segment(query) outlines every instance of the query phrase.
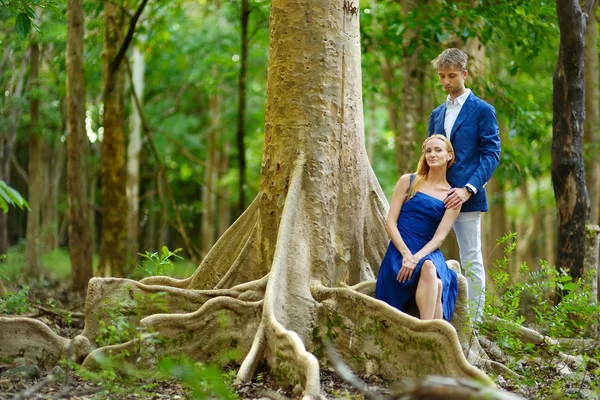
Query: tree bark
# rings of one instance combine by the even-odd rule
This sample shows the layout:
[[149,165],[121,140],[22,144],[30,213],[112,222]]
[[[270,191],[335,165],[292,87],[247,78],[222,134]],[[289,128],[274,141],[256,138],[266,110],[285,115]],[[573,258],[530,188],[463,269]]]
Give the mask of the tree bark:
[[585,99],[584,143],[589,150],[586,159],[586,166],[585,170],[586,176],[586,183],[590,199],[590,222],[598,225],[600,214],[600,166],[597,155],[600,148],[600,103],[599,72],[597,38],[598,34],[596,18],[598,7],[598,1],[596,0],[588,19],[585,37],[584,54]]
[[207,139],[207,155],[204,180],[204,186],[202,189],[203,207],[202,220],[202,257],[205,256],[215,243],[217,216],[216,202],[217,200],[217,181],[219,169],[218,160],[218,133],[221,129],[220,120],[220,99],[218,94],[214,93],[210,95],[209,101],[211,126]]
[[[427,134],[418,131],[418,123],[422,117],[419,112],[422,101],[421,96],[421,83],[423,79],[424,69],[419,46],[410,45],[419,36],[419,29],[407,28],[404,34],[403,43],[404,52],[402,62],[402,85],[400,102],[399,129],[395,132],[397,136],[396,144],[398,171],[400,175],[407,173],[414,172],[419,155],[418,146]],[[425,1],[419,2],[415,0],[402,0],[403,15],[406,17]]]
[[120,36],[123,30],[123,13],[118,6],[109,1],[104,1],[103,89],[103,99],[104,105],[101,172],[102,180],[102,225],[100,257],[97,274],[101,276],[109,276],[122,277],[126,274],[127,248],[127,209],[125,153],[124,118],[124,69],[122,63],[114,64],[117,54]]
[[72,271],[71,286],[74,291],[81,292],[87,288],[87,282],[93,277],[91,237],[88,210],[87,169],[86,160],[84,156],[87,137],[85,130],[85,107],[84,56],[84,27],[83,0],[68,0],[67,7],[66,96],[67,108],[67,173],[68,227],[69,249]]
[[42,166],[41,137],[39,130],[39,110],[40,102],[38,96],[40,60],[40,47],[36,40],[30,46],[31,61],[30,80],[30,123],[29,146],[29,170],[28,199],[30,210],[27,216],[27,231],[26,240],[25,263],[23,269],[24,276],[28,278],[34,278],[40,273],[40,221],[42,189]]
[[552,178],[558,214],[557,268],[567,271],[575,279],[582,278],[585,249],[585,225],[589,218],[590,206],[586,185],[583,161],[583,130],[585,115],[584,103],[585,95],[584,72],[584,37],[586,26],[586,17],[577,0],[556,0],[560,33],[560,46],[558,58],[553,78],[553,127],[552,150]]
[[[134,265],[139,251],[139,223],[140,219],[139,212],[140,170],[140,159],[142,147],[142,125],[141,118],[134,99],[132,99],[132,112],[130,120],[130,125],[129,142],[127,152],[127,194],[128,214],[127,233],[128,237],[127,242],[127,253]],[[143,100],[144,82],[145,60],[143,52],[137,45],[133,47],[132,79],[133,77],[132,89],[141,103]]]
[[[217,223],[218,227],[217,238],[220,238],[229,227],[230,223],[231,208],[230,203],[226,200],[230,198],[228,185],[225,183],[219,186],[217,206],[218,210],[218,219]],[[229,167],[230,160],[229,157],[229,145],[226,141],[219,157],[220,159],[219,168],[221,177],[225,176]]]
[[[29,61],[29,54],[27,51],[22,57],[20,67],[18,73],[12,75],[11,80],[6,90],[10,94],[5,96],[5,110],[8,110],[8,126],[4,127],[2,134],[0,136],[0,180],[3,180],[6,184],[10,185],[11,181],[10,176],[10,161],[16,141],[18,124],[22,110],[18,103],[23,95],[26,78],[26,72]],[[0,212],[0,254],[7,254],[9,245],[8,234],[8,217],[6,213]],[[10,47],[6,46],[4,52],[10,51]],[[15,63],[13,59],[13,70],[16,70]]]
[[43,140],[42,144],[43,148],[42,152],[43,156],[43,170],[44,178],[42,199],[44,199],[42,206],[41,219],[41,247],[43,252],[47,252],[55,250],[59,245],[60,214],[59,211],[59,197],[61,192],[65,166],[66,148],[57,136],[52,146],[47,140]]
[[244,211],[246,206],[246,199],[245,195],[246,187],[246,167],[244,139],[245,133],[245,119],[246,97],[246,78],[248,50],[248,22],[250,13],[249,0],[241,0],[242,9],[241,12],[241,60],[238,90],[238,119],[237,136],[239,179],[239,193],[238,216]]

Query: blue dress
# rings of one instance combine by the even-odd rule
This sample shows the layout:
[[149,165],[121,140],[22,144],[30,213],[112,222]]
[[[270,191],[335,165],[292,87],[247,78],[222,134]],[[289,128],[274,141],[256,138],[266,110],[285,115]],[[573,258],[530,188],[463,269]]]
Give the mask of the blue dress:
[[[389,245],[378,274],[376,286],[376,298],[382,300],[401,311],[405,312],[415,306],[415,295],[420,274],[423,263],[428,259],[432,261],[436,268],[438,278],[442,281],[443,286],[442,295],[443,318],[450,322],[454,312],[455,303],[458,292],[458,283],[457,274],[448,267],[441,251],[437,249],[420,260],[416,266],[411,279],[403,283],[398,282],[397,276],[402,265],[402,256],[390,240]],[[421,192],[417,192],[414,196],[404,203],[401,209],[397,225],[403,240],[413,255],[420,250],[425,244],[431,240],[446,210],[443,201]]]

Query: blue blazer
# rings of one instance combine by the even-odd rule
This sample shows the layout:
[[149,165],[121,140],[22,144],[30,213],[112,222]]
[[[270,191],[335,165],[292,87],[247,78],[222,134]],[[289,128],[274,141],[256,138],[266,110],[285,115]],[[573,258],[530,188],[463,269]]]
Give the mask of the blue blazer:
[[[461,212],[480,211],[488,211],[488,205],[485,187],[499,163],[500,151],[500,143],[499,130],[495,110],[492,106],[471,93],[464,104],[452,128],[451,139],[455,153],[455,163],[448,169],[447,180],[452,187],[462,188],[468,183],[477,189],[477,194],[473,196],[463,204]],[[428,136],[435,134],[445,134],[444,125],[446,107],[445,103],[433,110],[430,119],[428,130]]]

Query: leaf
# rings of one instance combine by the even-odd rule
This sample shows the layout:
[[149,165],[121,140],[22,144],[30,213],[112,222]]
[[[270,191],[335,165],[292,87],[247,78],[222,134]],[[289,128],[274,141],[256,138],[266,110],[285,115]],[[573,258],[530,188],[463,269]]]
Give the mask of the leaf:
[[24,38],[28,35],[31,30],[31,22],[29,18],[26,13],[20,12],[16,17],[16,29],[19,34]]
[[7,213],[8,211],[8,205],[5,200],[1,197],[0,198],[0,207],[4,213]]

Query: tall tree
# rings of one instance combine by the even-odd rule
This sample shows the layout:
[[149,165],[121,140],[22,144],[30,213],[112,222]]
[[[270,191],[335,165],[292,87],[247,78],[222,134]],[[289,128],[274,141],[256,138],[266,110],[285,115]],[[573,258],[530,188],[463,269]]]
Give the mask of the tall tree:
[[[132,111],[130,119],[130,124],[129,141],[127,151],[127,186],[126,186],[128,210],[127,219],[127,254],[132,259],[127,261],[134,261],[139,250],[139,203],[140,181],[140,168],[142,144],[142,122],[140,114],[135,103],[135,97],[132,100]],[[143,50],[143,44],[146,39],[140,38],[141,43],[133,45],[132,54],[131,83],[133,94],[140,102],[142,106],[144,87],[145,57]]]
[[[397,152],[398,172],[402,174],[414,171],[418,155],[416,149],[424,136],[423,132],[418,132],[418,125],[422,118],[421,112],[422,96],[422,85],[424,77],[424,69],[428,66],[423,64],[421,53],[417,39],[420,33],[418,27],[408,23],[404,34],[402,47],[404,51],[402,62],[402,85],[400,102],[399,127],[396,133],[397,137]],[[402,0],[402,7],[405,18],[409,16],[420,5],[427,1]]]
[[202,249],[202,257],[204,257],[212,247],[216,240],[217,226],[217,197],[218,191],[217,182],[219,170],[218,153],[218,149],[219,143],[218,139],[221,128],[221,113],[220,109],[221,103],[219,93],[212,93],[209,98],[210,126],[206,145],[207,151],[207,156],[204,177],[204,185],[202,191],[202,199],[203,203],[202,214],[202,237],[201,241]]
[[68,0],[67,11],[66,92],[67,114],[67,174],[68,226],[69,252],[72,268],[72,289],[79,292],[86,290],[88,281],[93,277],[91,236],[88,213],[87,176],[86,160],[83,156],[87,142],[87,136],[85,130],[85,93],[84,70],[84,16],[82,6],[83,0]]
[[582,278],[585,249],[585,240],[584,229],[589,217],[590,209],[589,199],[586,186],[583,159],[583,142],[585,111],[584,105],[585,97],[584,66],[584,41],[587,19],[593,0],[587,4],[588,10],[584,11],[577,0],[557,0],[556,5],[560,30],[560,45],[558,58],[553,78],[553,128],[552,151],[552,178],[558,214],[558,240],[556,264],[558,268],[568,271],[573,279]]
[[110,1],[104,1],[103,83],[103,101],[104,105],[103,126],[104,130],[103,134],[101,155],[102,197],[102,227],[100,256],[97,274],[103,276],[124,276],[127,269],[127,211],[125,155],[124,114],[124,74],[123,61],[128,47],[132,40],[137,22],[148,0],[142,0],[136,12],[131,19],[127,33],[120,45],[125,19],[123,9],[118,5]]
[[585,37],[584,54],[585,98],[585,108],[584,139],[585,143],[590,149],[586,158],[586,184],[589,194],[591,207],[590,214],[590,221],[596,224],[599,222],[600,212],[600,163],[598,160],[597,154],[600,149],[600,92],[599,83],[598,44],[597,40],[598,32],[596,18],[598,8],[598,1],[594,1],[593,7],[588,19]]
[[249,41],[248,32],[248,22],[250,13],[249,0],[241,0],[241,45],[240,66],[238,92],[238,107],[237,146],[238,156],[239,178],[239,194],[238,215],[244,211],[246,204],[246,199],[245,195],[246,189],[246,166],[244,138],[245,134],[246,96],[247,63],[248,55],[248,45]]
[[31,64],[30,75],[30,88],[29,92],[30,102],[29,154],[29,170],[28,197],[31,210],[28,214],[26,243],[25,262],[23,270],[23,274],[29,278],[33,278],[39,274],[40,266],[40,222],[42,195],[42,167],[41,138],[39,123],[39,110],[40,106],[39,93],[40,47],[35,35],[30,48],[30,60]]
[[[26,73],[29,60],[29,52],[25,52],[22,56],[20,62],[20,66],[15,58],[16,56],[14,49],[9,46],[4,46],[2,63],[11,63],[10,67],[12,71],[18,71],[12,75],[4,91],[5,94],[4,99],[5,103],[4,108],[7,112],[7,123],[1,128],[0,139],[0,180],[3,180],[6,184],[10,184],[11,163],[10,162],[13,153],[17,135],[18,125],[22,109],[19,103],[24,91],[26,79]],[[6,213],[0,213],[0,254],[6,254],[8,250],[8,219]]]
[[119,39],[122,35],[124,22],[123,10],[115,3],[108,1],[104,1],[104,33],[103,56],[103,97],[104,111],[102,124],[104,128],[101,149],[102,218],[102,226],[100,256],[97,274],[101,276],[124,276],[126,269],[127,214],[124,119],[124,71],[121,60],[115,62],[119,47]]

